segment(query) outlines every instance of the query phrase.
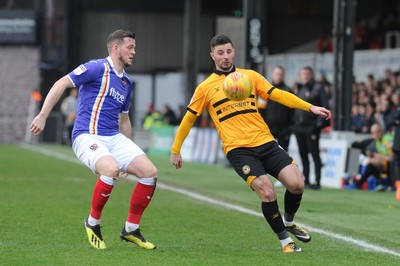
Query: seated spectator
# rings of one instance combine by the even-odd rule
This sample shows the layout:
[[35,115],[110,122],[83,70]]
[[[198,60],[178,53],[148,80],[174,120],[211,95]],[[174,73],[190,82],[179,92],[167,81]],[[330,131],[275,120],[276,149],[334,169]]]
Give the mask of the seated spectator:
[[327,29],[324,29],[321,33],[321,34],[317,40],[317,44],[316,45],[318,53],[324,53],[326,52],[331,53],[333,50],[332,38]]
[[367,19],[364,17],[359,20],[355,27],[354,34],[355,38],[354,42],[355,46],[355,49],[368,49],[368,45],[370,40],[370,34]]
[[[382,181],[382,174],[386,173],[388,181],[387,189],[392,191],[392,182],[389,169],[389,163],[392,162],[394,157],[392,148],[393,146],[393,134],[385,133],[381,127],[377,124],[373,124],[371,128],[371,135],[374,140],[366,149],[365,153],[367,156],[365,163],[364,161],[365,169],[361,174],[361,178],[356,184],[357,188],[361,188],[363,183],[367,180],[370,175],[378,179],[378,181]],[[377,190],[381,190],[385,187],[381,184],[377,185]]]
[[373,74],[369,74],[367,77],[368,82],[367,85],[369,91],[372,92],[376,90],[378,86],[378,83]]
[[364,122],[361,129],[360,133],[370,133],[370,129],[373,124],[377,123],[374,116],[375,112],[375,111],[374,107],[371,104],[367,104],[365,107],[365,117]]
[[352,108],[352,125],[351,127],[353,132],[360,133],[364,124],[364,118],[360,111],[360,108],[361,110],[363,106],[361,105],[353,105]]

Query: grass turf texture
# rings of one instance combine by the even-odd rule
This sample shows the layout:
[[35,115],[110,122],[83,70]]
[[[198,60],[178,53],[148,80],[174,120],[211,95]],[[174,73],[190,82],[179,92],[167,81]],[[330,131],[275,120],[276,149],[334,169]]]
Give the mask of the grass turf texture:
[[[131,244],[119,241],[119,233],[126,218],[131,191],[134,184],[123,180],[118,183],[103,213],[102,230],[107,247],[104,251],[94,250],[88,244],[82,226],[82,221],[88,214],[93,186],[96,181],[95,176],[83,165],[47,156],[12,145],[0,145],[0,255],[0,265],[198,265],[377,265],[400,265],[400,257],[366,250],[356,245],[311,232],[313,240],[306,244],[296,241],[305,251],[299,254],[284,254],[276,237],[263,218],[240,213],[204,203],[173,192],[158,189],[142,221],[142,231],[146,238],[158,245],[155,251],[142,250]],[[296,217],[297,221],[314,227],[365,241],[400,253],[399,225],[400,203],[394,201],[394,193],[382,193],[339,190],[324,188],[320,191],[306,190],[301,207]],[[184,168],[176,171],[167,158],[150,156],[159,170],[160,182],[182,188],[223,201],[236,204],[260,212],[260,203],[258,198],[232,169],[217,165],[211,166],[184,162]],[[66,147],[39,145],[46,148],[73,157],[71,149]],[[279,203],[282,211],[284,188],[277,188]]]

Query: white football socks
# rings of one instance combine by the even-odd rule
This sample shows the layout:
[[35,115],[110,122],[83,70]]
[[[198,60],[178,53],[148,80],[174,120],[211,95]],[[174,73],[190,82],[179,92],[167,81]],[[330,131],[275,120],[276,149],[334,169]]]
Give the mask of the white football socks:
[[88,224],[91,226],[95,226],[100,224],[100,219],[96,219],[94,218],[90,215],[89,214],[88,220]]
[[294,225],[294,221],[289,222],[285,220],[284,216],[282,216],[283,221],[285,226],[293,226]]
[[282,245],[282,247],[283,247],[289,243],[291,242],[295,242],[289,237],[288,238],[281,240],[280,241]]
[[127,231],[128,233],[133,231],[139,228],[139,224],[129,223],[131,222],[126,221],[125,226],[126,233]]

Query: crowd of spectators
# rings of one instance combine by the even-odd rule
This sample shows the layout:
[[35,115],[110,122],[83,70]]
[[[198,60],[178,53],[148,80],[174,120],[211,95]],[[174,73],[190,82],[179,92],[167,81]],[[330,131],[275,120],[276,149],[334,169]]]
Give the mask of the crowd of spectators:
[[370,129],[373,124],[377,123],[386,131],[390,130],[391,125],[395,112],[399,105],[400,101],[400,72],[387,69],[385,72],[384,78],[377,80],[373,74],[368,75],[368,82],[354,82],[352,90],[352,131],[359,133],[370,133]]
[[389,13],[387,14],[381,14],[374,17],[363,17],[358,20],[356,24],[354,32],[355,40],[355,48],[360,50],[365,49],[375,49],[390,48],[394,48],[394,44],[391,38],[387,39],[386,37],[388,33],[395,32],[400,32],[400,16],[393,13]]
[[[362,17],[357,20],[354,30],[354,46],[355,50],[377,49],[392,48],[397,48],[400,44],[400,15],[393,13],[386,14],[381,14],[369,17]],[[333,42],[331,33],[327,29],[323,29],[316,43],[316,49],[318,53],[333,52]]]

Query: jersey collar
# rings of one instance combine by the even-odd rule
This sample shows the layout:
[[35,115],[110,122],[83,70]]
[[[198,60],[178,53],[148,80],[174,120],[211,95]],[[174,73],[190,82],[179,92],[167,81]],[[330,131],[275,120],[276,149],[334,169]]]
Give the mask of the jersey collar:
[[231,73],[236,71],[236,67],[234,65],[233,67],[230,71],[226,72],[218,70],[217,70],[215,67],[213,72],[216,74],[221,76],[222,75],[226,75],[226,76]]
[[124,69],[122,73],[118,73],[118,72],[115,68],[114,64],[111,57],[109,56],[106,58],[109,63],[118,77],[122,78],[124,75],[125,71]]

